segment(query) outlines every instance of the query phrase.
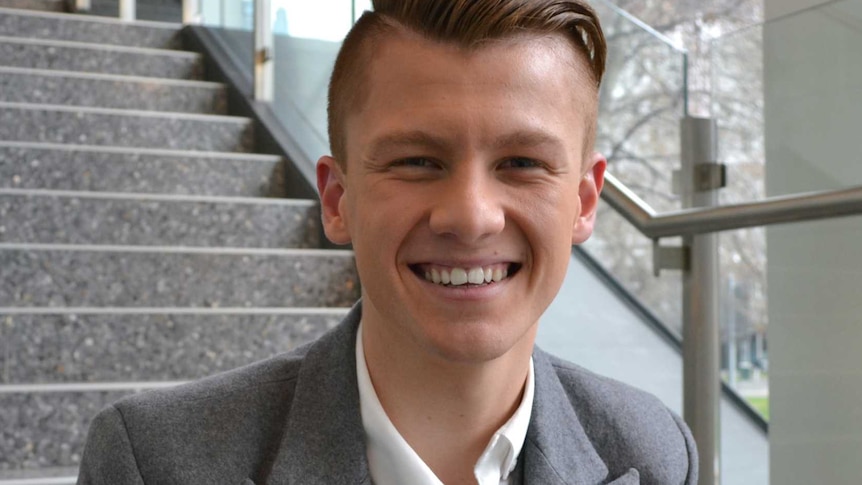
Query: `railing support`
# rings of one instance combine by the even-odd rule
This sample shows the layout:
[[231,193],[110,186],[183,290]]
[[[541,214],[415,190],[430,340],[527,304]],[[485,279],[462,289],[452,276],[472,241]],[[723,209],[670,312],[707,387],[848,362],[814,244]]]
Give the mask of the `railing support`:
[[75,0],[73,4],[74,12],[83,13],[91,11],[91,0]]
[[255,41],[254,50],[254,99],[258,101],[272,102],[274,97],[274,72],[273,65],[274,39],[272,31],[271,10],[270,0],[254,0],[254,37]]
[[187,25],[190,24],[201,24],[201,0],[183,0],[182,5],[182,23]]
[[[718,301],[718,247],[716,234],[704,234],[684,237],[684,243],[689,249],[690,261],[683,273],[683,350],[684,418],[691,429],[699,450],[699,485],[718,485],[720,481],[720,432],[719,401],[720,395]],[[717,131],[714,119],[686,117],[681,121],[682,155],[681,185],[684,208],[710,207],[718,204],[718,183],[704,182],[702,174],[714,172],[709,168],[717,166]]]
[[124,21],[134,21],[136,17],[136,0],[119,0],[119,18]]

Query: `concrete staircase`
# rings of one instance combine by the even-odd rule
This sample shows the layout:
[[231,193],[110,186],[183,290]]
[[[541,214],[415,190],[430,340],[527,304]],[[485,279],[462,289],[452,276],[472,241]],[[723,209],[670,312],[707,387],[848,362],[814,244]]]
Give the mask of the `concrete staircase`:
[[[283,161],[277,156],[254,154],[252,120],[227,115],[226,87],[202,80],[202,56],[180,50],[179,25],[148,22],[126,24],[107,18],[0,8],[0,484],[74,483],[89,420],[104,405],[126,394],[171,385],[252,362],[308,342],[336,324],[359,294],[351,252],[322,249],[317,201],[291,199],[281,178]],[[0,0],[1,5],[25,6],[25,0]],[[51,8],[57,2],[38,0]]]

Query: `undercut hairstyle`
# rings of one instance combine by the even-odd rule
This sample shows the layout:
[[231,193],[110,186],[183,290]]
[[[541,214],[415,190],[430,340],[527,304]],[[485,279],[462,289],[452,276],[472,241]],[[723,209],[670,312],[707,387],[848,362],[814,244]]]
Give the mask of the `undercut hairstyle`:
[[[361,16],[347,35],[337,56],[328,90],[328,132],[332,154],[344,171],[347,167],[345,120],[349,112],[360,108],[369,91],[368,73],[377,43],[386,36],[405,30],[413,32],[431,40],[453,45],[465,49],[476,49],[489,42],[526,34],[539,36],[561,34],[569,40],[582,60],[573,60],[573,65],[583,61],[589,68],[587,74],[597,100],[598,88],[604,73],[607,47],[597,14],[585,0],[373,0],[373,11],[367,11]],[[593,103],[587,113],[585,150],[591,150],[594,143],[597,103]]]

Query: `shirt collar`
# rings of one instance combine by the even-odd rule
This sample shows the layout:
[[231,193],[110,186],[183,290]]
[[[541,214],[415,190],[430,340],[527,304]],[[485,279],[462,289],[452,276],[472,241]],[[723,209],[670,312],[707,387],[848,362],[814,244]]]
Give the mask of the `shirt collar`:
[[[367,453],[370,473],[374,483],[380,485],[411,483],[415,485],[443,485],[440,481],[396,429],[381,406],[367,369],[362,341],[362,324],[360,320],[356,343],[356,364],[361,416],[367,439]],[[533,361],[531,357],[527,378],[521,403],[507,422],[498,429],[475,465],[474,472],[479,485],[496,485],[508,482],[508,476],[514,469],[525,440],[532,411],[535,383]]]

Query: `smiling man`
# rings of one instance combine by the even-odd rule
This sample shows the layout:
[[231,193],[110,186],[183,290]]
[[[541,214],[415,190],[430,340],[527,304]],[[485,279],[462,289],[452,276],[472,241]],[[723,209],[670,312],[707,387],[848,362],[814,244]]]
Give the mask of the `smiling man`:
[[168,391],[133,397],[104,411],[93,424],[81,472],[81,483],[125,483],[470,484],[695,484],[697,475],[696,449],[686,425],[653,397],[545,354],[533,346],[540,318],[561,287],[573,244],[583,243],[591,234],[607,161],[593,150],[599,84],[604,70],[605,43],[594,11],[580,0],[378,0],[349,33],[337,60],[330,87],[329,126],[333,155],[320,158],[317,173],[326,237],[338,244],[353,243],[363,298],[338,328],[306,347],[252,366]]

